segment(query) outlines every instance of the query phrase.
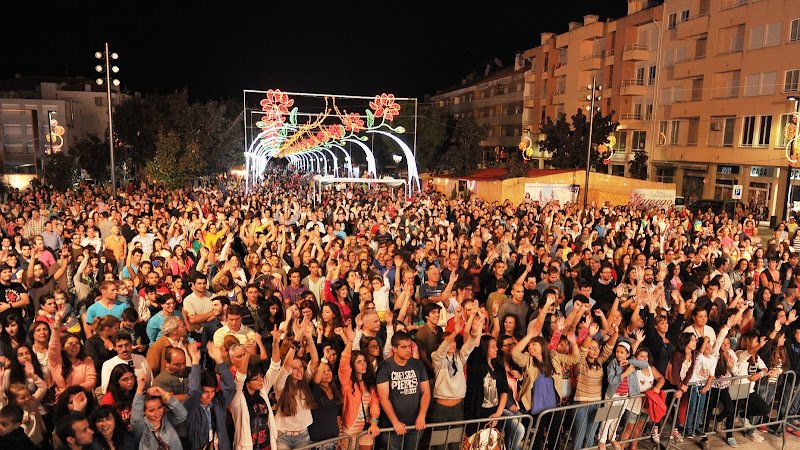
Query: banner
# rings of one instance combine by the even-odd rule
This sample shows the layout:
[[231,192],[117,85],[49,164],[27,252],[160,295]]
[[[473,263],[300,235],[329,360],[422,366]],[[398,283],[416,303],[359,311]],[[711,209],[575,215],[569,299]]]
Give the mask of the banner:
[[668,210],[674,206],[676,191],[667,189],[631,189],[630,202],[632,206],[650,208],[654,207],[661,208]]
[[529,194],[532,201],[539,201],[541,206],[551,201],[558,201],[560,205],[565,205],[567,202],[576,203],[580,187],[577,185],[555,184],[545,184],[525,183],[525,194]]

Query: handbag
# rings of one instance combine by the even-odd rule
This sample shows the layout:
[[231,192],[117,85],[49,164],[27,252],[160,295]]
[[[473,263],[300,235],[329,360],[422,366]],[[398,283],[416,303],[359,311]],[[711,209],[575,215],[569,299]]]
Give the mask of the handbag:
[[499,430],[495,428],[490,427],[488,422],[483,429],[479,430],[471,436],[465,438],[462,446],[462,450],[504,450],[504,440]]

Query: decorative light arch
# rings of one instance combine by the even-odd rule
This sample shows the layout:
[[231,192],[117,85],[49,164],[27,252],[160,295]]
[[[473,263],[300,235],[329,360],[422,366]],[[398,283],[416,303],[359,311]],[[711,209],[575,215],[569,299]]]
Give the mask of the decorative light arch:
[[[372,149],[363,142],[370,140],[365,134],[375,133],[387,136],[399,145],[404,152],[409,171],[409,194],[421,189],[414,151],[395,135],[407,132],[402,126],[392,126],[395,117],[399,115],[401,107],[397,100],[414,101],[415,129],[416,121],[417,98],[396,98],[391,94],[383,94],[372,97],[352,96],[337,96],[324,94],[291,93],[278,90],[258,91],[245,90],[245,129],[248,120],[247,93],[256,93],[264,95],[258,111],[262,116],[254,123],[259,131],[245,150],[246,172],[246,190],[266,171],[266,162],[274,158],[284,158],[292,162],[297,170],[314,171],[316,161],[316,172],[328,174],[328,154],[333,159],[333,177],[338,177],[340,168],[335,149],[340,149],[345,155],[345,166],[348,170],[348,177],[353,175],[353,163],[350,152],[345,149],[344,143],[354,143],[364,151],[367,164],[366,177],[377,178],[377,166]],[[293,97],[310,97],[324,100],[325,108],[320,113],[300,113]],[[369,108],[362,114],[339,109],[336,99],[369,100]],[[306,123],[298,123],[299,115],[307,118]],[[416,131],[413,136],[416,147]]]

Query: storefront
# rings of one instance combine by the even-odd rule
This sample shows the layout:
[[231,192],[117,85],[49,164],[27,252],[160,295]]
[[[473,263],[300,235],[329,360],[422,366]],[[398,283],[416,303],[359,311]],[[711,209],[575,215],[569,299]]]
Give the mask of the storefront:
[[739,184],[741,170],[741,166],[721,165],[717,165],[716,176],[715,181],[713,198],[716,199],[727,200],[732,198],[733,188],[734,186]]
[[[746,188],[742,200],[748,208],[751,211],[762,220],[767,220],[774,212],[775,198],[778,193],[776,191],[778,184],[778,171],[775,167],[754,166],[750,166],[750,180]],[[797,195],[800,196],[800,191]]]

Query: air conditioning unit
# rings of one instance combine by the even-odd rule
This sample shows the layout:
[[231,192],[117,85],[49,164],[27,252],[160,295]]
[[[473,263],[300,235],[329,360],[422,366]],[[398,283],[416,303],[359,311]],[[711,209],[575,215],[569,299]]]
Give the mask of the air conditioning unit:
[[711,123],[711,130],[714,131],[721,131],[723,128],[723,123],[720,121],[715,121]]

